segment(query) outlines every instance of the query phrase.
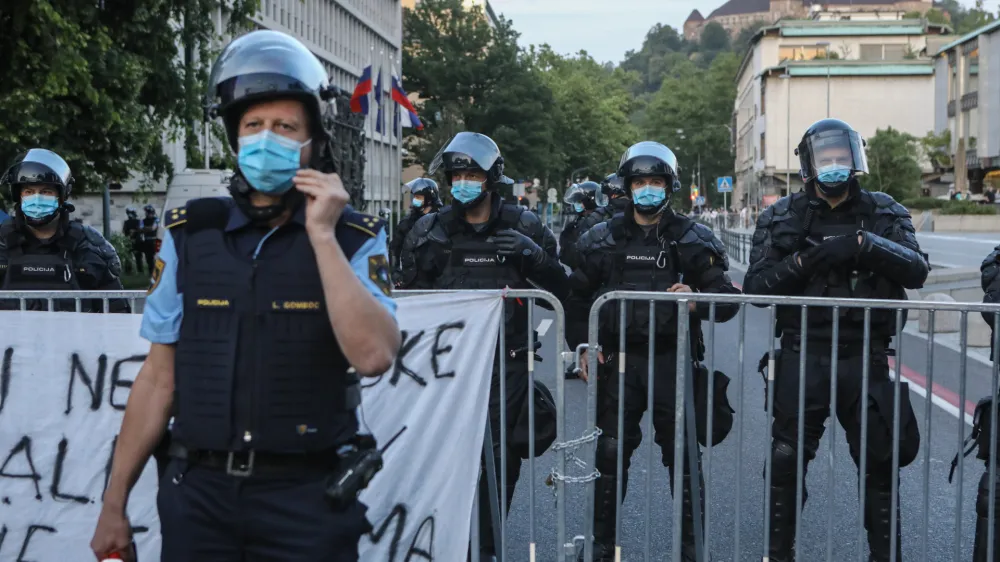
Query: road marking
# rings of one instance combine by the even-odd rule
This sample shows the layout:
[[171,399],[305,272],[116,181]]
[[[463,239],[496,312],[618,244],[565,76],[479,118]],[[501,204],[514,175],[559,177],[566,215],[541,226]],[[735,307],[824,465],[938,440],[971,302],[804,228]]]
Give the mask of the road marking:
[[538,336],[539,338],[544,337],[547,332],[552,324],[552,319],[544,319],[540,321],[540,322],[537,328]]
[[[916,372],[905,365],[900,365],[897,372],[895,358],[889,357],[890,377],[895,378],[898,372],[900,376],[900,380],[909,384],[911,390],[924,398],[928,398],[927,379],[922,375]],[[960,411],[958,406],[959,398],[955,393],[939,384],[935,383],[930,394],[931,402],[958,419]],[[964,420],[967,425],[971,426],[973,422],[973,415],[976,404],[966,399]]]
[[968,266],[965,266],[954,264],[943,263],[932,260],[931,267],[950,268],[960,268],[967,267],[972,268],[977,266],[972,265]]
[[931,239],[949,240],[967,242],[986,244],[995,246],[998,242],[994,240],[990,240],[964,237],[934,234],[930,234],[918,233],[918,238],[923,237]]
[[[963,352],[960,346],[952,342],[941,339],[941,341],[936,336],[934,341],[935,345],[939,345],[951,350],[961,355]],[[909,325],[904,329],[904,333],[910,335],[920,338],[927,342],[929,335],[919,331],[919,328]],[[992,369],[992,364],[988,359],[981,356],[977,353],[967,353],[965,354],[968,358],[978,362]]]

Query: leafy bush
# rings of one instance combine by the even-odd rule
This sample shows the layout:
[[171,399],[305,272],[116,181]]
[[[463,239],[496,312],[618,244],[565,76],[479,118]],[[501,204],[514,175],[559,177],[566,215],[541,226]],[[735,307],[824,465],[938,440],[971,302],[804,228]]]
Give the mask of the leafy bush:
[[993,204],[982,205],[971,201],[949,201],[941,210],[941,215],[995,215],[996,211]]
[[948,200],[926,197],[921,197],[917,198],[911,198],[901,201],[901,204],[908,209],[924,210],[944,208],[949,202]]
[[109,241],[115,249],[122,264],[123,272],[128,273],[137,271],[133,248],[132,240],[121,233],[115,233],[110,237]]

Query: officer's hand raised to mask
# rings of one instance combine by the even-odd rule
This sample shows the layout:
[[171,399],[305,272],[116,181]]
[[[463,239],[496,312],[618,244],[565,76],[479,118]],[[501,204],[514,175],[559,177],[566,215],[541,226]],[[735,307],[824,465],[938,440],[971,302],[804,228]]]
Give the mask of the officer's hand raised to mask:
[[340,178],[337,174],[327,174],[311,169],[300,169],[293,179],[294,186],[306,196],[306,228],[311,238],[322,237],[334,237],[336,225],[344,209],[349,202],[349,195],[344,187]]

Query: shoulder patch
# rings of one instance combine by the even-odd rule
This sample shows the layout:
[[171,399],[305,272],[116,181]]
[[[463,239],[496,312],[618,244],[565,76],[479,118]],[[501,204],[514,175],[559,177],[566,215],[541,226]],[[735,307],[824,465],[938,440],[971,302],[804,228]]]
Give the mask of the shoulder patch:
[[186,207],[173,208],[165,214],[164,227],[168,229],[181,225],[187,222],[187,211]]
[[154,267],[151,273],[151,281],[150,286],[147,291],[147,296],[152,294],[158,286],[159,282],[160,282],[165,265],[165,263],[159,255],[156,255]]
[[381,290],[384,295],[391,297],[392,283],[388,262],[385,255],[379,254],[370,256],[368,261],[369,263],[368,271],[370,280]]
[[385,228],[385,220],[373,216],[356,212],[346,214],[342,217],[346,225],[361,231],[372,237],[376,237],[380,229]]

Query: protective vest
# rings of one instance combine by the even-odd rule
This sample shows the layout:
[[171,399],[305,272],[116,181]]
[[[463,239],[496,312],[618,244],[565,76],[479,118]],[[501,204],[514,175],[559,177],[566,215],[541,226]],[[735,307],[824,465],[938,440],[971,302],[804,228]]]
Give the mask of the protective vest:
[[[617,214],[611,221],[610,228],[614,242],[612,270],[607,285],[601,289],[601,294],[614,290],[633,291],[655,291],[664,292],[680,280],[681,263],[675,240],[671,238],[670,229],[664,225],[657,225],[656,236],[645,237],[641,231],[637,233],[627,225],[625,215]],[[626,310],[625,319],[626,343],[630,345],[644,345],[648,343],[650,331],[650,313],[648,301],[623,301]],[[675,304],[667,302],[656,302],[655,307],[655,324],[657,341],[672,347],[676,346],[677,325]],[[618,306],[607,305],[601,309],[601,324],[606,327],[606,333],[616,341],[619,333],[620,310]]]
[[[893,282],[866,269],[858,269],[852,264],[845,264],[841,267],[832,269],[825,275],[814,275],[808,280],[802,296],[817,297],[863,299],[905,299],[905,292]],[[857,209],[849,213],[825,213],[821,215],[810,209],[806,211],[806,217],[800,245],[802,251],[828,238],[846,235],[857,235],[858,231],[875,232],[878,220],[874,205],[863,197],[857,204]],[[864,338],[864,308],[839,308],[839,340],[844,341],[858,341]],[[833,308],[825,307],[811,307],[808,312],[809,327],[806,335],[810,338],[832,338]],[[871,334],[873,339],[885,339],[893,337],[896,331],[896,311],[871,309]],[[779,307],[777,313],[779,330],[801,334],[801,309],[797,307]]]
[[[488,227],[481,232],[477,232],[457,217],[451,209],[438,212],[438,221],[449,241],[444,252],[446,261],[442,264],[443,270],[434,283],[434,289],[481,290],[532,288],[521,271],[521,261],[519,257],[497,255],[497,245],[491,239],[498,231],[517,228],[522,210],[514,205],[501,205],[499,214]],[[519,303],[514,299],[508,299],[505,305],[505,320],[507,334],[519,341],[508,340],[511,346],[520,345],[520,339],[526,339],[527,329],[527,310],[525,302]]]
[[157,219],[155,218],[146,217],[141,220],[141,239],[146,242],[151,242],[156,240],[157,234]]
[[[73,261],[73,251],[82,234],[82,230],[69,227],[51,247],[52,253],[24,253],[24,235],[17,231],[13,222],[3,225],[2,234],[8,243],[7,264],[0,273],[3,273],[3,290],[78,291],[80,287]],[[76,304],[74,299],[56,299],[53,303],[53,311],[76,311]],[[25,307],[29,310],[48,310],[48,300],[28,300]],[[0,304],[0,308],[11,310],[20,308],[20,300],[5,300]],[[85,312],[90,310],[91,303],[84,301],[81,305],[81,310]]]
[[[354,435],[358,429],[351,397],[354,379],[330,325],[316,259],[304,228],[294,224],[282,227],[295,230],[290,250],[267,259],[238,257],[231,250],[224,229],[232,203],[219,199],[202,199],[188,202],[182,249],[184,312],[176,355],[176,413],[173,437],[190,448],[205,450],[252,450],[282,453],[300,453],[330,449]],[[365,240],[340,221],[336,234],[348,260]]]

